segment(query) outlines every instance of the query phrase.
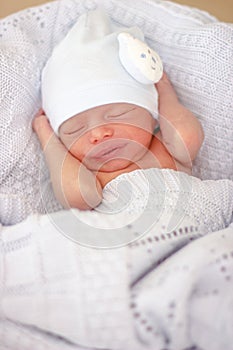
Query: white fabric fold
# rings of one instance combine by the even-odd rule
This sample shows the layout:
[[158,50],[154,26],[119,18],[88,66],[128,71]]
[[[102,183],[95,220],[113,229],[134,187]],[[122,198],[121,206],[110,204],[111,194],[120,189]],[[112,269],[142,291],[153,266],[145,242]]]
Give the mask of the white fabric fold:
[[[0,265],[0,286],[1,302],[0,317],[3,326],[0,338],[3,344],[9,343],[9,337],[3,332],[14,332],[15,323],[26,329],[26,334],[32,326],[32,333],[45,334],[46,340],[49,334],[52,341],[58,340],[57,336],[78,346],[86,346],[91,348],[112,349],[162,349],[169,344],[171,349],[181,350],[196,345],[205,350],[212,348],[220,350],[222,345],[229,350],[232,343],[232,333],[228,328],[224,329],[224,340],[222,340],[222,328],[225,321],[232,323],[232,315],[229,311],[232,304],[233,272],[233,233],[231,225],[233,209],[233,184],[230,180],[202,181],[185,174],[170,170],[148,169],[121,175],[105,187],[103,206],[95,210],[85,212],[76,210],[62,211],[48,215],[34,215],[16,225],[1,228]],[[116,229],[121,225],[121,229],[116,231],[105,224],[115,218],[114,207],[118,215]],[[213,310],[218,311],[222,299],[226,303],[213,324]],[[131,196],[124,196],[126,188],[131,189]],[[203,206],[208,208],[208,216],[202,214]],[[150,187],[149,195],[145,202],[145,190]],[[31,347],[37,349],[37,345],[30,340]],[[211,335],[213,331],[215,335],[212,344]],[[118,232],[123,234],[116,239]],[[200,341],[198,336],[201,327]],[[164,201],[156,201],[164,197]]]
[[5,225],[12,225],[25,219],[29,214],[51,212],[62,209],[53,195],[45,161],[36,136],[32,131],[31,120],[41,105],[40,86],[41,72],[53,48],[65,35],[81,14],[98,6],[104,8],[114,22],[123,26],[137,26],[141,28],[149,45],[161,56],[167,73],[173,84],[182,103],[194,112],[203,125],[205,133],[205,141],[194,165],[193,175],[203,179],[232,179],[233,159],[232,147],[233,133],[232,114],[233,78],[232,65],[233,43],[233,26],[223,23],[206,13],[198,10],[161,0],[97,0],[60,0],[26,10],[12,15],[0,21],[0,97],[1,101],[0,120],[0,135],[1,139],[0,150],[0,222]]

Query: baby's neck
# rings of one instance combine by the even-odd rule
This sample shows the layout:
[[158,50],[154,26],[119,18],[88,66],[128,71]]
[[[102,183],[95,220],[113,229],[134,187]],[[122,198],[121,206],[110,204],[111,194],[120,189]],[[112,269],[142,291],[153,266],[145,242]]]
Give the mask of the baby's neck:
[[141,168],[136,164],[133,163],[126,167],[126,168],[110,172],[106,172],[100,171],[96,174],[101,184],[102,188],[109,182],[118,176],[124,173],[128,173],[132,171]]

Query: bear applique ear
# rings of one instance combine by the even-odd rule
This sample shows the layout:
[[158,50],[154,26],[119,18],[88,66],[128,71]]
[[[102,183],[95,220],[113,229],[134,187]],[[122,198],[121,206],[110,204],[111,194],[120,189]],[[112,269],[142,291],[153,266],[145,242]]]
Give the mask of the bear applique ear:
[[143,84],[148,84],[157,83],[161,78],[163,74],[163,65],[161,60],[158,54],[152,49],[148,47],[146,43],[134,37],[130,33],[123,32],[118,35],[119,47],[119,57],[121,62],[123,66],[126,70],[134,79]]

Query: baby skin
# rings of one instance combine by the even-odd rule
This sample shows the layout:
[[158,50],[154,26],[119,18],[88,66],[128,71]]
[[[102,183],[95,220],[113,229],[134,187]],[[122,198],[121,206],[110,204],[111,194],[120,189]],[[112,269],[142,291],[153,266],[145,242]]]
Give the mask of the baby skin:
[[129,103],[115,103],[98,106],[73,116],[62,124],[59,129],[59,137],[55,135],[46,116],[41,109],[33,120],[33,128],[39,139],[49,168],[51,180],[54,192],[59,202],[66,208],[74,207],[83,210],[95,208],[102,201],[102,190],[105,185],[120,174],[130,172],[137,169],[156,168],[168,168],[192,174],[192,162],[195,158],[202,144],[204,137],[203,130],[200,123],[195,116],[180,103],[170,82],[164,72],[162,79],[155,85],[157,89],[159,98],[159,121],[160,131],[153,135],[153,131],[158,123],[146,109]]

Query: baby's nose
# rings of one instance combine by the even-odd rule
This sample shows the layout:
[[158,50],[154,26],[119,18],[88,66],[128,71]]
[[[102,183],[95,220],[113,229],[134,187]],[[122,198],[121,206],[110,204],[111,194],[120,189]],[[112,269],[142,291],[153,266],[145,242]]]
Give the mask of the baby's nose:
[[94,144],[98,143],[107,138],[112,137],[113,133],[113,128],[110,126],[102,125],[104,126],[96,127],[90,131],[90,142]]

